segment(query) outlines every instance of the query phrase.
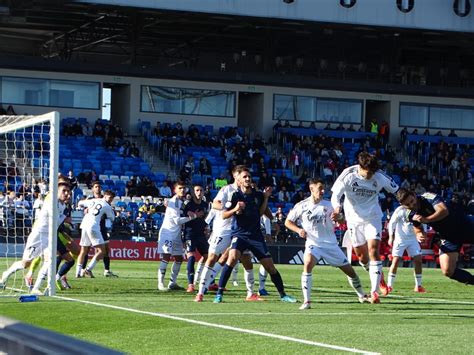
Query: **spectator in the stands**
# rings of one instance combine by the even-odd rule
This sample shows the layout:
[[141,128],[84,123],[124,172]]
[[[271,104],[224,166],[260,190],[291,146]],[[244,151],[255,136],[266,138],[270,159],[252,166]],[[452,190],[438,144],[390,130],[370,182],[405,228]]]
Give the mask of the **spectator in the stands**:
[[288,157],[287,159],[286,155],[282,155],[280,159],[279,160],[279,168],[283,169],[287,169],[288,167]]
[[316,129],[316,125],[314,121],[311,121],[309,127],[308,128],[312,129]]
[[428,136],[430,135],[430,132],[428,128],[426,128],[423,133],[423,135]]
[[435,136],[443,136],[443,134],[441,130],[438,130],[435,134]]
[[130,156],[133,157],[139,157],[139,150],[135,143],[132,143],[130,149]]
[[163,181],[163,183],[161,187],[159,189],[159,195],[162,197],[170,198],[172,196],[172,192],[170,186],[169,188],[168,183],[167,181]]
[[379,129],[378,124],[376,118],[372,118],[370,123],[369,130],[372,133],[378,134],[379,133]]
[[344,131],[345,129],[343,123],[340,123],[336,128],[336,130],[340,131]]
[[448,133],[448,137],[458,137],[458,135],[456,134],[454,129],[451,129],[449,135]]
[[146,199],[143,205],[139,207],[139,211],[146,213],[148,215],[152,215],[154,212],[155,214],[156,209],[155,205],[152,203],[151,203],[150,199]]
[[272,155],[268,162],[268,168],[271,169],[277,169],[278,167],[278,160],[275,154],[272,154]]
[[296,204],[301,201],[305,199],[306,198],[305,194],[303,190],[298,190],[293,196],[291,199],[291,203]]
[[415,128],[412,132],[411,134],[414,135],[418,135],[418,129]]
[[69,170],[67,178],[68,178],[71,190],[74,190],[78,185],[78,181],[72,170]]
[[350,124],[347,130],[347,131],[351,132],[355,132],[355,128],[354,128],[353,124]]
[[15,111],[12,105],[9,105],[6,110],[6,115],[16,115]]
[[133,176],[126,184],[126,195],[130,197],[132,197],[136,195],[137,188],[137,184],[138,184],[136,176]]
[[216,178],[214,184],[217,190],[223,187],[228,184],[228,180],[226,178],[225,173],[221,173],[220,176],[221,177]]
[[414,190],[417,195],[421,195],[426,192],[426,190],[419,181],[416,185]]
[[378,133],[380,137],[381,142],[383,145],[384,148],[387,144],[389,139],[389,132],[390,128],[388,122],[384,120],[381,125]]
[[290,194],[289,193],[286,188],[286,186],[282,186],[277,196],[278,196],[278,202],[282,202],[285,203],[290,202],[291,198]]
[[291,155],[291,163],[294,171],[296,175],[299,175],[300,165],[301,167],[301,156],[299,151],[300,150],[294,149]]
[[331,130],[334,128],[331,127],[331,123],[327,123],[327,124],[324,129],[325,130]]

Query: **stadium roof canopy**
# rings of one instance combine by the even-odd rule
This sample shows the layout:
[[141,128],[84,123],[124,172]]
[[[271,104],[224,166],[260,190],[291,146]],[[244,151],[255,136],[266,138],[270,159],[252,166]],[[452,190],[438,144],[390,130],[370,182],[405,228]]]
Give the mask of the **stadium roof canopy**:
[[[133,7],[111,5],[125,1],[101,1],[106,4],[61,0],[0,0],[0,50],[4,58],[19,58],[114,65],[129,65],[137,67],[196,70],[254,73],[281,73],[347,80],[376,81],[399,83],[414,80],[417,84],[465,87],[474,83],[474,32],[465,32],[377,25],[343,22],[329,22],[302,20],[291,18],[246,16],[216,11],[212,13],[166,9],[136,7],[143,2],[135,1]],[[280,5],[291,6],[279,0],[272,0]],[[474,23],[470,12],[470,24]]]

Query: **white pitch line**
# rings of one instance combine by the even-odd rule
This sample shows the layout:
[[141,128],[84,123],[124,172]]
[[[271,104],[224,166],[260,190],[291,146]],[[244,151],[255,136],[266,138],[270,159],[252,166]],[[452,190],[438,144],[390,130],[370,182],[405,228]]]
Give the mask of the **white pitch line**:
[[342,316],[351,315],[374,316],[396,316],[400,317],[407,316],[434,316],[432,317],[441,316],[469,316],[474,317],[474,313],[470,314],[462,313],[434,313],[412,312],[338,312],[327,312],[308,311],[304,312],[235,312],[204,313],[202,312],[196,313],[171,313],[171,315],[180,316],[217,316],[221,315],[228,316],[226,315],[239,316],[250,316],[254,315],[263,316],[285,316],[290,315],[313,316]]
[[141,314],[184,322],[210,327],[228,330],[243,333],[266,337],[276,339],[289,341],[297,343],[330,349],[353,353],[373,355],[380,355],[380,353],[373,352],[328,344],[297,338],[258,331],[219,324],[205,322],[161,313],[144,311],[125,307],[117,306],[95,302],[60,296],[53,296],[53,297],[64,300],[81,303],[118,310]]
[[[467,305],[474,305],[474,301],[461,301],[446,299],[429,298],[408,296],[396,295],[389,294],[386,298],[396,298],[410,300],[430,301],[444,303],[449,303]],[[337,293],[341,293],[354,294],[354,292],[352,291],[340,290],[321,288],[316,288],[312,290],[319,291],[332,292]],[[386,297],[382,297],[382,299],[384,298]]]

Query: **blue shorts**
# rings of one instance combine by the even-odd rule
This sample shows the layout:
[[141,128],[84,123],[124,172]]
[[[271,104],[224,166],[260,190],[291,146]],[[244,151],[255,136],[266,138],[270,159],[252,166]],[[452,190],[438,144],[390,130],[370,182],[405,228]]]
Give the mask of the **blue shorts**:
[[208,254],[209,248],[209,244],[207,240],[203,237],[201,238],[197,238],[189,239],[185,240],[185,248],[187,253],[191,253],[197,251],[202,255],[204,255]]
[[262,237],[262,240],[255,240],[244,237],[239,237],[235,236],[232,238],[231,249],[239,250],[242,253],[247,250],[250,250],[253,254],[258,260],[271,257],[271,255],[267,247],[265,240]]
[[439,254],[441,255],[445,253],[448,253],[455,252],[459,253],[463,245],[463,243],[456,243],[443,239],[441,239],[440,242],[440,249]]

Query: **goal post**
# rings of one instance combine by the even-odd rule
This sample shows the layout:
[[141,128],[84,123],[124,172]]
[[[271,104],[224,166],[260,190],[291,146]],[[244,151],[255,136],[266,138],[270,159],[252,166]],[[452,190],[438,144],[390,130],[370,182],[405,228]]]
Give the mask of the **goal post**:
[[[3,161],[0,171],[0,180],[4,185],[5,195],[9,192],[11,196],[4,196],[2,201],[0,224],[3,247],[1,257],[6,261],[0,264],[0,269],[6,270],[14,262],[22,260],[23,249],[33,224],[34,213],[32,208],[35,198],[39,198],[38,191],[34,189],[34,184],[39,181],[48,181],[47,188],[50,197],[44,200],[43,208],[50,210],[48,225],[48,248],[51,259],[48,274],[46,295],[55,295],[55,287],[58,209],[58,180],[60,116],[58,112],[52,112],[38,116],[0,116],[0,157]],[[27,290],[22,273],[18,272],[11,276],[6,289],[9,293],[29,291]],[[32,200],[27,203],[22,201],[26,196],[30,196]],[[40,195],[46,192],[44,188]],[[17,245],[23,243],[23,248]],[[40,188],[36,184],[36,189]],[[16,243],[12,247],[11,243]]]

